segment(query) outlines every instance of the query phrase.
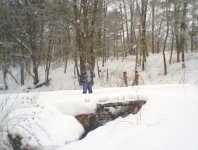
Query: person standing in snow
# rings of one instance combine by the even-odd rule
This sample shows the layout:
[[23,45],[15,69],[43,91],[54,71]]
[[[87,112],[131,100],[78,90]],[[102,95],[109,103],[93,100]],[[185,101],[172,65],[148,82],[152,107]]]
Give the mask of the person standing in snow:
[[83,94],[86,94],[88,89],[89,94],[90,93],[94,92],[92,91],[92,87],[94,83],[93,81],[94,75],[94,74],[89,63],[86,63],[81,71],[80,80],[80,84],[83,85]]

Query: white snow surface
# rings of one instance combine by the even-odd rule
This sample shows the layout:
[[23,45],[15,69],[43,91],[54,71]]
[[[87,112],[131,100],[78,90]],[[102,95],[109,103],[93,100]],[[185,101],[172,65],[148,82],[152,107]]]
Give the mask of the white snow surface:
[[[176,63],[176,53],[173,53],[173,56],[171,65],[168,64],[168,59],[171,53],[167,52],[166,54],[167,58],[167,74],[165,77],[164,75],[162,54],[150,54],[145,65],[145,71],[141,71],[141,65],[139,65],[138,70],[140,76],[139,83],[148,85],[155,84],[198,84],[198,52],[192,52],[194,53],[189,52],[185,54],[185,67],[186,68],[182,69],[182,63]],[[77,75],[74,72],[74,60],[68,60],[67,71],[65,75],[64,70],[64,64],[58,62],[52,63],[50,74],[49,78],[51,79],[49,86],[44,86],[40,88],[34,89],[33,80],[26,72],[25,82],[25,86],[20,86],[20,84],[16,84],[9,74],[7,76],[7,82],[9,88],[7,92],[13,92],[17,93],[31,91],[27,88],[32,88],[31,92],[32,91],[37,92],[43,91],[66,90],[78,90],[82,88],[78,83]],[[130,86],[134,79],[135,65],[135,56],[129,56],[125,58],[120,57],[118,60],[114,57],[110,57],[106,62],[104,67],[102,67],[102,61],[100,58],[98,61],[99,68],[101,71],[99,79],[97,69],[97,63],[95,68],[94,89],[114,87],[124,87],[123,76],[123,72],[127,72],[128,83]],[[20,67],[9,67],[10,70],[17,80],[20,83]],[[39,70],[39,78],[41,84],[45,81],[44,67],[40,65]],[[3,86],[3,74],[0,69],[0,88],[4,87]],[[107,68],[108,70],[108,74],[109,78],[107,82]]]
[[[109,89],[99,90],[95,90],[95,96],[96,100],[99,94],[99,93],[105,95],[116,93],[137,94],[143,97],[147,98],[147,102],[142,108],[140,112],[136,115],[130,115],[124,118],[119,118],[104,125],[89,133],[83,140],[77,141],[61,147],[56,150],[77,150],[81,149],[86,150],[131,150],[131,149],[138,150],[143,150],[147,149],[152,150],[173,150],[177,149],[184,150],[198,150],[198,129],[197,131],[198,123],[198,86],[192,85],[151,85],[149,86],[143,86],[124,88]],[[90,97],[89,94],[82,97]],[[94,97],[94,93],[93,95],[91,97]],[[87,102],[89,103],[93,101]]]
[[[7,135],[7,130],[14,138],[17,134],[23,137],[22,142],[22,147],[28,145],[31,147],[39,147],[45,145],[51,145],[56,146],[66,144],[79,139],[84,132],[82,125],[74,118],[75,117],[70,115],[64,114],[58,110],[53,108],[41,106],[38,102],[38,93],[22,94],[0,95],[1,112],[0,117],[0,133],[4,130],[4,139]],[[1,138],[0,141],[1,143]]]
[[[141,150],[150,149],[155,150],[164,149],[173,150],[178,149],[187,150],[189,149],[194,150],[198,150],[198,118],[198,85],[165,84],[167,85],[151,85],[117,88],[95,89],[93,94],[88,94],[84,95],[81,90],[60,91],[20,94],[24,97],[33,97],[37,99],[36,105],[33,110],[37,107],[45,109],[36,115],[40,117],[39,123],[43,127],[42,130],[37,126],[38,120],[36,123],[30,122],[26,124],[22,123],[23,126],[28,127],[31,125],[31,131],[39,140],[41,149],[73,150],[77,150],[81,149],[86,150],[102,150],[132,150],[130,149]],[[97,103],[115,102],[118,101],[134,100],[137,99],[144,99],[147,101],[138,114],[134,115],[130,115],[124,118],[119,118],[104,125],[92,131],[82,140],[77,140],[83,133],[82,127],[76,119],[71,115],[76,115],[84,113],[89,113],[95,110]],[[28,113],[32,112],[30,108],[25,107],[28,111]],[[31,141],[31,144],[36,146],[35,141]],[[18,130],[16,131],[22,134],[22,131]],[[14,129],[18,129],[17,124]],[[20,109],[21,114],[23,109]],[[49,145],[54,148],[48,147]]]
[[[9,88],[6,95],[3,91],[0,91],[0,150],[1,148],[2,138],[6,138],[7,130],[12,133],[23,135],[24,139],[23,142],[24,146],[28,144],[34,147],[40,147],[40,149],[53,150],[55,149],[60,150],[118,150],[146,150],[144,149],[153,150],[198,150],[198,108],[198,53],[187,53],[185,56],[185,69],[181,69],[182,63],[176,63],[175,54],[173,54],[173,60],[171,65],[168,65],[168,72],[167,76],[163,76],[163,65],[162,54],[151,54],[147,59],[145,71],[139,70],[140,78],[140,84],[147,84],[133,87],[124,87],[123,78],[123,72],[127,71],[129,86],[134,78],[134,67],[135,57],[128,57],[123,60],[122,59],[110,58],[103,67],[100,59],[99,64],[101,70],[100,79],[95,69],[96,77],[94,80],[93,94],[82,94],[82,87],[79,86],[77,79],[74,73],[74,62],[69,60],[66,74],[63,73],[63,64],[53,64],[50,74],[51,81],[49,86],[45,86],[36,89],[32,89],[30,93],[22,93],[27,91],[27,87],[33,88],[32,79],[26,76],[26,85],[21,87],[14,82],[9,75],[7,80]],[[141,99],[147,101],[138,114],[134,115],[130,115],[124,118],[118,118],[92,131],[83,140],[78,140],[84,132],[82,125],[76,120],[74,116],[80,114],[93,113],[96,107],[96,104],[101,103],[136,100]],[[19,68],[10,68],[14,76],[20,81],[20,77]],[[40,83],[44,82],[44,74],[43,67],[39,67]],[[3,85],[2,74],[0,70],[0,89]],[[107,82],[107,68],[109,75],[109,79]]]

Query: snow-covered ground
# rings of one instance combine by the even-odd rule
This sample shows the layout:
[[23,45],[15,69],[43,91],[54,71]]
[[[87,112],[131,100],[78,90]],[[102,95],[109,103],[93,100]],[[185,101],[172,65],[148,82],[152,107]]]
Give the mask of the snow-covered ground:
[[[159,86],[141,86],[137,87],[121,88],[98,90],[95,91],[95,95],[91,95],[91,97],[97,96],[95,98],[110,93],[112,94],[120,92],[120,95],[128,94],[132,97],[133,96],[129,94],[137,94],[140,96],[147,98],[147,103],[143,107],[141,111],[136,115],[130,115],[125,118],[118,118],[117,120],[110,122],[103,126],[89,133],[83,140],[71,143],[60,148],[57,150],[74,150],[83,149],[90,150],[94,149],[115,150],[127,150],[134,149],[139,150],[150,149],[154,150],[163,149],[186,149],[184,150],[191,149],[195,150],[198,149],[198,133],[197,129],[198,123],[198,109],[197,111],[198,103],[198,86],[190,85],[163,85]],[[80,99],[86,99],[86,96],[90,98],[89,94]],[[89,101],[93,103],[93,100]]]
[[[188,150],[186,149],[197,150],[198,148],[198,129],[197,131],[198,123],[198,85],[148,85],[144,86],[121,88],[95,89],[93,94],[82,95],[81,90],[65,91],[58,91],[22,94],[17,97],[36,97],[37,101],[36,105],[33,110],[38,107],[43,109],[38,116],[42,119],[39,121],[35,121],[35,124],[39,124],[42,128],[40,129],[31,122],[31,131],[43,146],[51,145],[56,145],[58,150],[74,150],[83,149],[90,150],[94,149],[115,150],[127,150],[134,149],[139,150],[150,149],[154,150],[165,149],[181,149]],[[77,140],[83,132],[82,126],[71,116],[83,113],[90,113],[96,108],[96,104],[105,102],[133,100],[134,99],[146,99],[147,103],[142,108],[140,112],[136,115],[130,115],[124,118],[119,118],[104,125],[91,132],[82,140],[70,143],[69,142]],[[26,128],[30,126],[27,124],[23,123]],[[31,109],[26,107],[29,111],[29,114]],[[10,97],[16,96],[15,94]],[[15,128],[18,129],[16,124]]]
[[[125,118],[119,118],[114,121],[110,122],[103,126],[89,133],[83,140],[71,143],[60,148],[57,150],[74,150],[83,149],[90,150],[95,149],[102,150],[100,149],[109,150],[132,150],[130,149],[141,150],[150,149],[154,150],[165,149],[171,150],[180,149],[186,150],[190,149],[193,150],[198,150],[198,132],[197,128],[198,124],[198,98],[198,86],[190,85],[157,85],[155,86],[144,86],[134,87],[119,89],[119,91],[125,91],[129,94],[134,93],[147,98],[147,103],[143,107],[141,111],[136,115],[130,115]],[[111,89],[111,93],[116,93],[118,89]]]
[[7,133],[11,134],[13,138],[18,135],[23,137],[22,146],[27,147],[28,144],[31,147],[36,147],[44,145],[51,145],[55,146],[65,144],[79,139],[84,132],[82,125],[72,116],[67,114],[64,114],[58,110],[51,107],[46,107],[41,105],[38,101],[38,97],[39,97],[38,93],[33,93],[29,94],[10,94],[0,95],[0,113],[1,111],[0,118],[0,150],[1,148],[1,142],[7,142]]
[[[83,94],[74,73],[74,66],[72,61],[68,62],[67,74],[62,73],[64,70],[63,65],[54,66],[50,75],[51,81],[49,86],[31,90],[31,93],[25,93],[28,87],[33,87],[31,78],[26,77],[26,85],[21,87],[14,82],[8,75],[8,80],[9,90],[5,93],[0,93],[0,149],[2,149],[1,145],[9,146],[7,139],[7,133],[11,133],[13,136],[22,135],[24,138],[22,142],[23,146],[40,147],[47,150],[77,150],[81,149],[86,150],[100,149],[109,150],[143,150],[147,149],[155,150],[164,149],[173,150],[177,149],[188,150],[198,150],[198,108],[198,53],[188,53],[186,56],[185,69],[181,69],[182,63],[177,63],[174,55],[172,64],[168,66],[168,76],[163,76],[163,63],[161,54],[150,55],[147,60],[146,67],[146,71],[139,70],[140,78],[140,83],[144,85],[129,87],[123,87],[123,72],[127,71],[129,85],[133,81],[134,75],[134,57],[128,57],[123,60],[121,59],[111,58],[106,62],[105,67],[101,67],[101,61],[98,62],[101,70],[100,79],[95,69],[96,76],[94,83],[93,94]],[[145,99],[147,102],[136,115],[130,115],[124,118],[121,117],[102,126],[89,133],[84,139],[78,140],[84,132],[82,125],[76,120],[75,115],[94,112],[97,103],[138,100],[136,99]],[[12,72],[18,80],[20,71],[16,68],[12,68]],[[40,81],[44,81],[43,67],[39,67]],[[109,72],[109,81],[106,80],[107,76],[107,68]],[[0,87],[4,83],[0,80]],[[0,72],[0,78],[2,77],[2,72]]]
[[[182,65],[180,61],[180,63],[176,63],[176,55],[174,52],[171,66],[168,63],[169,53],[166,54],[167,58],[167,69],[168,73],[165,77],[163,74],[163,60],[162,54],[150,54],[145,65],[145,71],[141,71],[141,65],[139,68],[140,84],[152,85],[150,84],[198,84],[198,53],[194,53],[188,52],[185,57],[186,59],[185,65],[185,69],[182,69]],[[128,81],[129,86],[133,81],[134,77],[135,61],[135,56],[129,56],[123,60],[122,58],[117,59],[113,57],[107,60],[104,67],[102,67],[102,62],[100,58],[98,62],[101,71],[99,79],[97,71],[97,65],[95,68],[95,72],[96,76],[94,80],[94,89],[98,88],[117,87],[124,87],[123,76],[123,72],[127,71]],[[64,74],[64,65],[57,63],[53,64],[50,73],[50,77],[51,79],[49,87],[44,86],[40,88],[31,90],[32,91],[43,91],[66,90],[77,90],[82,88],[79,86],[77,78],[74,72],[74,61],[68,60],[67,74]],[[8,79],[7,80],[9,88],[8,92],[24,92],[29,91],[26,89],[35,87],[32,85],[33,81],[31,77],[27,75],[25,85],[21,87],[20,85],[16,84],[14,80],[8,75]],[[19,83],[20,79],[20,68],[15,67],[10,70],[18,80]],[[40,83],[44,83],[44,67],[39,67],[39,75]],[[3,85],[3,76],[0,70],[0,87],[4,86]],[[108,72],[109,79],[107,82],[107,68]]]

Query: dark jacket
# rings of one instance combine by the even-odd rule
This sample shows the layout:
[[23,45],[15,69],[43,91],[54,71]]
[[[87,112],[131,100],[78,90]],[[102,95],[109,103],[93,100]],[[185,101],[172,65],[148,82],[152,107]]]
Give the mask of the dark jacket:
[[[80,77],[80,85],[82,85],[88,83],[87,80],[87,74],[86,70],[83,69],[81,72]],[[93,80],[94,76],[94,74],[92,70],[90,70],[91,74],[91,81],[89,81],[93,84],[94,84]]]

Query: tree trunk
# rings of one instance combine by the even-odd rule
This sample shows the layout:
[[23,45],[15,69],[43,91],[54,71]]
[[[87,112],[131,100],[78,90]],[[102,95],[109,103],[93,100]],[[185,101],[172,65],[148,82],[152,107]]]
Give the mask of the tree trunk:
[[50,38],[49,40],[47,53],[45,57],[46,58],[45,63],[45,84],[48,85],[50,80],[49,79],[50,70],[51,64],[52,51],[54,46],[54,36],[55,28],[56,27],[52,26],[48,28],[50,29],[49,37]]
[[97,61],[97,69],[99,79],[100,77],[100,73],[101,71],[98,63],[98,59]]
[[21,63],[20,67],[21,81],[21,86],[25,85],[24,84],[24,71],[25,67],[24,69],[24,63]]
[[170,65],[172,61],[172,56],[174,43],[174,35],[173,33],[172,38],[171,51],[169,62]]
[[164,75],[167,75],[167,67],[166,63],[165,50],[167,38],[168,37],[167,34],[164,42],[163,54],[164,68]]
[[[25,76],[24,78],[25,74],[24,75],[25,67],[25,63],[27,63],[25,60],[25,56],[23,47],[21,44],[21,51],[23,59],[20,65],[20,69],[21,79],[21,86],[25,84],[25,80],[24,82],[25,78],[24,80]],[[22,42],[22,38],[21,36],[21,40]]]
[[152,1],[152,52],[154,55],[155,51],[155,33],[154,33],[155,31],[154,26],[155,28],[154,24],[155,26],[154,22],[155,18],[154,20],[155,16],[155,3],[156,2]]
[[113,40],[113,56],[116,57],[116,36],[114,31],[113,36],[114,39]]
[[158,33],[157,37],[158,35],[157,39],[156,52],[159,53],[160,51],[160,38],[159,37],[161,33],[162,24],[163,22],[163,18],[160,23],[158,31]]
[[32,58],[33,64],[33,68],[34,80],[33,84],[35,85],[39,83],[38,70],[38,66],[36,60],[36,58],[34,57]]
[[135,70],[135,76],[133,81],[132,86],[139,85],[139,74],[137,70]]
[[190,36],[191,42],[191,52],[193,52],[194,48],[194,41],[193,37],[194,29],[195,24],[193,20],[192,27]]
[[[107,46],[106,42],[107,44],[106,39],[106,26],[104,22],[103,25],[103,62],[102,66],[104,67],[104,63],[106,62],[107,58]],[[104,0],[103,3],[103,19],[105,20],[107,13],[107,3],[106,5]]]
[[178,19],[179,15],[179,9],[177,5],[175,3],[174,8],[174,12],[176,16],[175,19],[174,28],[175,32],[176,46],[177,58],[177,62],[180,62],[180,40],[178,28],[179,20],[178,22],[179,17]]
[[125,86],[127,87],[128,86],[127,77],[127,72],[123,72],[123,77]]
[[136,57],[135,64],[135,71],[137,71],[138,63],[138,48],[136,48],[135,53]]
[[2,71],[3,69],[3,80],[4,86],[4,90],[7,90],[8,89],[7,80],[6,81],[7,77],[7,70],[6,65],[3,65],[2,69],[3,67]]
[[[75,61],[75,68],[77,72],[77,77],[80,85],[80,71],[82,70],[79,71],[77,60],[76,58]],[[74,71],[75,71],[75,70],[74,69]]]
[[39,83],[38,67],[38,50],[36,46],[36,22],[32,16],[30,13],[29,18],[29,31],[30,37],[29,42],[30,40],[31,54],[33,68],[34,80],[33,84],[35,85]]
[[130,30],[131,33],[130,38],[130,42],[131,54],[135,55],[135,49],[133,49],[133,38],[135,37],[134,26],[134,2],[136,1],[132,1],[130,7],[130,17],[131,21],[130,19],[131,27],[130,25],[131,29],[130,27],[131,32]]
[[123,18],[123,16],[121,2],[120,5],[120,12],[121,16],[122,20],[121,18],[122,29],[122,33],[123,45],[124,53],[124,57],[127,57],[126,46],[125,38],[124,29],[124,24],[122,16]]
[[185,68],[185,40],[186,42],[185,37],[186,29],[186,25],[185,20],[186,22],[187,7],[187,1],[185,0],[183,0],[182,15],[181,30],[181,44],[182,58],[182,68]]
[[126,4],[125,0],[123,0],[124,9],[125,23],[127,34],[127,43],[126,41],[127,48],[130,52],[131,54],[131,47],[129,43],[129,34],[128,21],[127,13]]
[[195,0],[193,0],[192,13],[191,11],[192,15],[192,25],[190,37],[191,41],[191,52],[193,52],[194,48],[194,39],[193,39],[195,24],[195,9],[196,11],[195,7],[196,8],[195,4]]
[[83,50],[82,37],[80,27],[80,16],[79,11],[77,5],[77,0],[73,0],[73,7],[75,18],[75,26],[76,36],[76,40],[77,48],[76,55],[79,54],[80,60],[80,70],[82,70],[85,62],[85,55]]
[[91,42],[90,46],[91,44],[90,49],[90,63],[92,67],[93,71],[95,67],[95,59],[94,44],[94,36],[95,28],[96,20],[97,16],[96,18],[97,13],[98,3],[99,1],[98,0],[94,0],[93,7],[93,12],[91,24],[91,32],[90,36],[91,40]]
[[138,10],[140,18],[141,30],[141,36],[140,38],[141,48],[143,52],[142,67],[142,71],[146,70],[145,69],[146,56],[148,56],[148,53],[146,39],[146,26],[147,10],[148,0],[141,0],[141,8],[137,0],[136,1]]
[[65,60],[64,71],[65,75],[67,71],[67,57]]
[[103,68],[106,61],[106,56],[107,58],[106,54],[107,56],[106,47],[106,29],[104,28],[106,28],[104,24],[103,35],[103,51],[102,55],[103,57],[102,64]]
[[[163,54],[164,68],[164,75],[167,75],[167,71],[166,58],[165,54],[166,44],[169,32],[169,20],[168,16],[169,12],[167,7],[166,10],[166,15],[167,23],[166,36],[164,42],[163,50]],[[167,4],[167,1],[166,2]]]

